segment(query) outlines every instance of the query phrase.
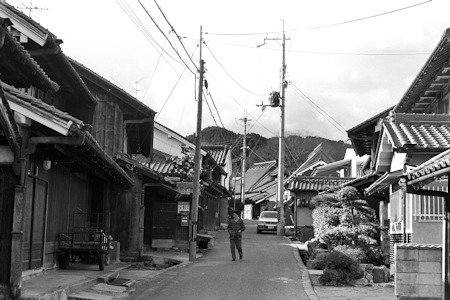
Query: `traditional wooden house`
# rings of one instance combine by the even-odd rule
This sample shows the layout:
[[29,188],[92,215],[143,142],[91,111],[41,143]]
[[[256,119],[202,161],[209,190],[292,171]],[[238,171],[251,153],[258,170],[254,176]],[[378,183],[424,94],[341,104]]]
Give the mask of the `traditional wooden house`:
[[429,183],[421,189],[408,188],[400,180],[406,172],[427,161],[450,147],[450,128],[449,101],[450,97],[448,80],[450,72],[449,60],[450,56],[450,31],[448,28],[437,46],[411,85],[397,104],[392,108],[379,114],[378,118],[349,130],[349,136],[352,140],[356,153],[371,154],[371,169],[375,174],[383,175],[366,189],[366,194],[380,198],[380,211],[381,221],[389,225],[391,261],[394,261],[393,244],[400,242],[411,242],[421,244],[435,244],[441,242],[443,205],[443,198],[432,195],[447,191],[446,177]]
[[[155,154],[152,162],[145,164],[167,181],[173,183],[178,195],[171,195],[159,193],[155,193],[144,201],[146,206],[144,232],[146,232],[144,241],[147,248],[168,248],[175,247],[183,249],[188,248],[190,218],[193,189],[192,177],[194,164],[193,159],[195,145],[174,131],[160,124],[155,121],[154,142]],[[221,220],[225,219],[228,206],[227,202],[230,192],[222,185],[223,179],[227,174],[219,163],[206,151],[201,149],[201,162],[202,168],[198,215],[198,231],[201,232],[217,230],[221,225]]]
[[[161,201],[160,206],[155,206],[150,199],[176,199],[180,196],[173,183],[163,179],[159,173],[149,167],[153,157],[153,148],[154,134],[160,135],[161,130],[154,130],[154,112],[149,108],[129,94],[76,61],[71,59],[72,64],[99,103],[96,108],[93,130],[98,138],[99,142],[117,162],[133,179],[134,185],[132,189],[116,192],[110,196],[111,216],[114,221],[111,225],[111,234],[124,244],[122,253],[126,255],[141,255],[151,242],[157,239],[154,233],[160,227],[155,220],[165,220],[159,212],[167,211],[170,204]],[[170,222],[166,222],[171,230],[175,229],[176,225]],[[157,128],[162,127],[158,123]]]
[[152,153],[152,128],[154,112],[110,83],[65,56],[60,47],[61,41],[50,32],[11,6],[0,1],[0,17],[3,25],[0,29],[1,107],[1,136],[0,140],[1,186],[0,205],[1,209],[0,232],[2,239],[1,253],[0,284],[6,294],[11,292],[15,298],[20,295],[22,279],[58,266],[58,233],[70,231],[74,225],[74,213],[82,213],[85,224],[91,224],[94,214],[102,229],[121,243],[124,251],[137,255],[142,248],[143,240],[143,191],[147,182],[158,184],[161,178],[149,169],[134,168],[137,164],[134,156],[138,154],[148,159]]
[[[3,41],[0,51],[2,58],[0,62],[2,80],[0,97],[2,101],[1,109],[2,121],[1,156],[2,180],[1,205],[2,217],[0,228],[2,237],[0,279],[4,294],[12,293],[14,297],[20,296],[22,279],[57,266],[58,232],[68,232],[73,224],[73,212],[93,212],[101,207],[106,196],[105,187],[110,184],[130,188],[133,184],[132,180],[98,144],[94,137],[87,131],[88,125],[81,120],[49,104],[69,102],[78,96],[78,111],[93,104],[93,97],[83,97],[91,94],[86,88],[79,90],[84,86],[78,77],[78,87],[72,87],[72,92],[67,91],[62,82],[56,84],[57,80],[50,79],[13,35],[14,31],[13,23],[5,21],[6,27],[0,28]],[[109,220],[105,218],[101,220],[105,227]]]
[[[271,210],[276,206],[277,184],[277,171],[278,169],[276,161],[268,161],[266,162],[254,163],[245,173],[244,182],[240,176],[232,180],[234,195],[234,203],[231,205],[237,210],[241,210],[241,203],[243,203],[243,219],[256,219],[263,210]],[[244,201],[241,200],[242,196],[242,188],[244,188]]]
[[[224,187],[230,192],[230,177],[233,171],[232,164],[232,155],[230,146],[224,145],[206,145],[202,147],[224,171],[221,175],[220,184]],[[228,220],[228,207],[227,203],[223,203],[220,207],[220,224],[227,224]]]
[[303,163],[285,180],[287,181],[295,177],[300,176],[311,176],[313,171],[319,167],[327,165],[336,161],[330,155],[326,153],[322,144],[319,144],[308,156],[304,163]]

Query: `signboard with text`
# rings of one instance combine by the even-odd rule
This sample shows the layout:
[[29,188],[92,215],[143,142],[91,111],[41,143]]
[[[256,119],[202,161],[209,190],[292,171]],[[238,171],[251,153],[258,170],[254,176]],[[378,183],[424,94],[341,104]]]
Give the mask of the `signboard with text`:
[[180,214],[182,212],[189,212],[190,210],[190,202],[181,201],[179,202],[178,203],[177,213]]

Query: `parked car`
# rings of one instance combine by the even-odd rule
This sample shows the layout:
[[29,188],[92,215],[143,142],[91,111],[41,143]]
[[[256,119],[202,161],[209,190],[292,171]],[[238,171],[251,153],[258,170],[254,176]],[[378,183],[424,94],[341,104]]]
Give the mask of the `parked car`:
[[278,219],[277,214],[279,213],[276,211],[263,211],[260,215],[258,219],[257,226],[257,233],[261,233],[263,231],[277,231],[277,227]]

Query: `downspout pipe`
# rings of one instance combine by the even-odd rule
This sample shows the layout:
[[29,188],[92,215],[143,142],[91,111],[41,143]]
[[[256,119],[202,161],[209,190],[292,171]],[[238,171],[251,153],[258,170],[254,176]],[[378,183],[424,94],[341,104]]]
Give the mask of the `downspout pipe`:
[[144,254],[144,230],[145,210],[145,190],[147,187],[151,187],[155,185],[152,183],[144,183],[143,185],[142,183],[141,198],[141,202],[139,216],[139,239],[138,254],[141,258]]

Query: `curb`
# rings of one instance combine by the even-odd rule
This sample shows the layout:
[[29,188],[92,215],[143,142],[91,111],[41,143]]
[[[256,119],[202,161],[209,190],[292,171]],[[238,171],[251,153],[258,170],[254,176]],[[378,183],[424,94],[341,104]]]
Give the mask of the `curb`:
[[[302,283],[305,291],[308,296],[309,300],[319,300],[321,299],[317,294],[314,289],[310,279],[308,270],[301,259],[299,253],[300,249],[296,246],[295,248],[294,246],[294,256],[297,261],[297,264],[300,270],[302,277]],[[294,245],[297,243],[293,243],[288,237],[284,237],[292,244]]]

